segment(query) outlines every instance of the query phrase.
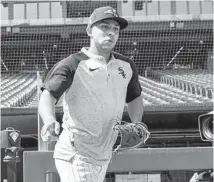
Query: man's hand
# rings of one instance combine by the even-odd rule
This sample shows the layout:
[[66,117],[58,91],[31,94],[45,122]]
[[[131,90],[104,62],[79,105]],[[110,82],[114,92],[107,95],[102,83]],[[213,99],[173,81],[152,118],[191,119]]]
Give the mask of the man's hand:
[[59,122],[55,121],[52,122],[51,122],[44,124],[44,125],[41,130],[41,136],[43,141],[45,142],[49,142],[56,141],[58,140],[58,136],[60,131],[60,126]]
[[147,128],[147,126],[143,123],[142,122],[136,123],[130,123],[123,121],[122,122],[115,125],[113,129],[114,130],[118,131],[118,135],[115,143],[113,147],[113,151],[116,153],[119,151],[126,150],[130,150],[138,147],[145,144],[150,135],[150,133]]

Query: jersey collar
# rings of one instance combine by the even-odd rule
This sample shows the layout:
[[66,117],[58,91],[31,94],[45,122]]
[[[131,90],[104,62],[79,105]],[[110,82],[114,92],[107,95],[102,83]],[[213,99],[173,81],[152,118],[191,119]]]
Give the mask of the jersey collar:
[[[97,60],[101,62],[106,64],[106,61],[104,57],[103,56],[99,56],[92,53],[88,51],[86,47],[84,47],[80,50],[89,57]],[[114,55],[113,54],[112,52],[111,54],[111,60],[110,58],[109,62],[115,59]]]

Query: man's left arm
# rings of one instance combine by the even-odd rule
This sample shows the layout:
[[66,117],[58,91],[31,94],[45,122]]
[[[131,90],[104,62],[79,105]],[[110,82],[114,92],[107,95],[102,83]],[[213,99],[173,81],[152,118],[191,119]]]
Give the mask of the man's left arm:
[[143,112],[143,98],[141,94],[140,96],[139,96],[130,102],[128,104],[128,113],[130,118],[133,123],[140,122],[142,122]]
[[128,106],[128,113],[130,118],[132,122],[142,122],[143,110],[143,100],[141,84],[140,84],[138,72],[135,63],[131,60],[130,59],[130,64],[132,71],[132,76],[128,85],[127,89],[126,102]]

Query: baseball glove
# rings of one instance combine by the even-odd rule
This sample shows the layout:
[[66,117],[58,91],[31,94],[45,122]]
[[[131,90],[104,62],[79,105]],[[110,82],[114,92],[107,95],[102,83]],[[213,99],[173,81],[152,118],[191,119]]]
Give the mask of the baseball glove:
[[142,123],[128,123],[124,121],[122,121],[119,125],[119,123],[115,125],[113,129],[118,131],[118,135],[115,143],[113,147],[113,151],[116,153],[123,150],[128,150],[139,147],[140,145],[144,144],[149,137],[150,136],[150,132],[148,130],[146,125]]

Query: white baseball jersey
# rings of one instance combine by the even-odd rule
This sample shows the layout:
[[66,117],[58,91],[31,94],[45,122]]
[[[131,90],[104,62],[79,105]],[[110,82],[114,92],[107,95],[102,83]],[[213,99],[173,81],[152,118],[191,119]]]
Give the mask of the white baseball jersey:
[[63,118],[63,130],[55,147],[54,157],[60,159],[67,160],[71,160],[76,153],[83,155],[86,161],[98,165],[107,165],[112,155],[112,148],[117,136],[117,132],[113,131],[113,127],[122,117],[125,104],[140,96],[142,90],[138,78],[137,70],[133,61],[126,57],[114,52],[111,53],[111,58],[107,65],[105,58],[90,53],[85,47],[80,52],[73,54],[56,64],[48,74],[45,81],[43,89],[46,89],[58,100],[63,93],[63,109],[64,113]]

